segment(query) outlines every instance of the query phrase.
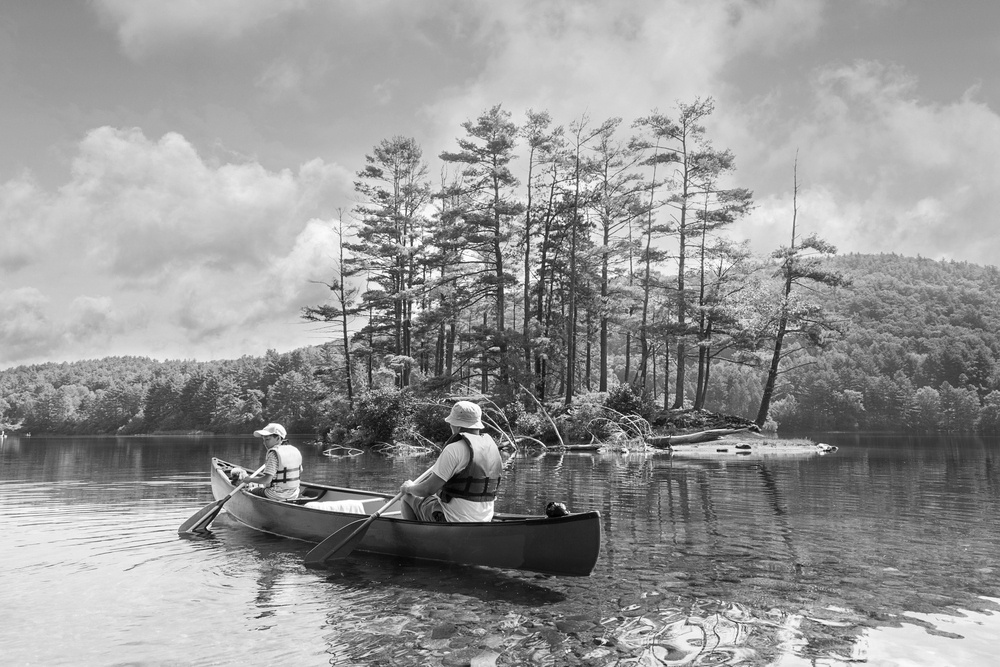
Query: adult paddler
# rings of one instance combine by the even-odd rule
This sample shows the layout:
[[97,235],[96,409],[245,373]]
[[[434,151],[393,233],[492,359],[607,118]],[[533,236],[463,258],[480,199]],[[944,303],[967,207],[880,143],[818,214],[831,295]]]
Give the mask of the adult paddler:
[[483,433],[482,412],[478,405],[469,401],[457,401],[445,421],[451,426],[452,435],[435,463],[420,482],[406,481],[401,485],[403,518],[428,522],[487,522],[492,520],[496,495],[502,476],[503,462],[497,445],[490,435]]

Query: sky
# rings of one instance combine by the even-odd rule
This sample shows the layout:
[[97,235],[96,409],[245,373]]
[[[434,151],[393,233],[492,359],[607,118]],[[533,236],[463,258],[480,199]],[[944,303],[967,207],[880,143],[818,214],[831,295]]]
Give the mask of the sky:
[[440,152],[455,149],[464,123],[499,103],[519,121],[528,109],[548,111],[557,124],[621,117],[626,125],[656,110],[669,115],[681,103],[712,97],[716,110],[705,124],[714,147],[732,149],[738,166],[732,184],[753,189],[756,208],[731,232],[763,254],[789,242],[797,159],[799,232],[817,234],[845,253],[886,253],[996,265],[1000,242],[1000,3],[990,0],[78,0],[0,0],[0,367],[127,355],[166,359],[228,359],[324,343],[332,334],[300,318],[302,307],[327,303],[337,248],[335,222],[355,204],[352,180],[378,142],[398,135],[417,139],[434,173]]

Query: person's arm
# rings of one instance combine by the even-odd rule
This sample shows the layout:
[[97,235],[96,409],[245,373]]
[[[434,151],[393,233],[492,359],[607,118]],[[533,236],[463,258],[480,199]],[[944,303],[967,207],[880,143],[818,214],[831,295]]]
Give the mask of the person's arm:
[[400,488],[400,492],[418,497],[426,497],[437,493],[445,485],[445,480],[441,478],[435,473],[431,472],[419,483],[415,483],[410,480],[403,482]]
[[245,482],[249,484],[255,484],[267,487],[270,486],[272,480],[274,476],[266,473],[261,474],[256,476],[249,477],[243,480]]
[[270,485],[277,471],[277,455],[269,450],[266,455],[265,462],[265,467],[263,472],[255,476],[244,479],[243,481],[252,484],[258,484],[267,487]]

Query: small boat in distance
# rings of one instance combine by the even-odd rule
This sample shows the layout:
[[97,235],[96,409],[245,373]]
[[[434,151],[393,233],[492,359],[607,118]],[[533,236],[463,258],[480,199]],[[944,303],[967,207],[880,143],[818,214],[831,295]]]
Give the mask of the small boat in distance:
[[[595,567],[601,547],[601,524],[598,510],[553,517],[496,513],[492,522],[472,523],[427,523],[402,519],[397,501],[374,520],[354,551],[425,560],[530,571],[559,576],[589,576]],[[393,496],[380,493],[302,482],[300,499],[294,502],[281,502],[238,491],[225,505],[225,510],[237,521],[255,530],[283,537],[317,543],[382,507]],[[210,470],[213,495],[219,501],[236,489],[229,475],[234,465],[213,457]]]

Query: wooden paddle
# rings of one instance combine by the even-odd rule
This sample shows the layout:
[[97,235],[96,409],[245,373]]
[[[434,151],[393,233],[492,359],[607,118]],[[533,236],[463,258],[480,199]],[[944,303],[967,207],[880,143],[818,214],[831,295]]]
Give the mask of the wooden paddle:
[[[204,507],[183,523],[178,530],[178,534],[191,534],[204,532],[207,527],[217,516],[225,503],[248,483],[244,481],[237,486],[226,496]],[[244,479],[248,479],[257,475],[263,471],[265,466],[262,465],[259,469]]]
[[[308,567],[323,567],[328,561],[347,557],[364,538],[372,522],[394,503],[400,500],[404,494],[400,491],[390,500],[364,520],[354,521],[335,532],[318,544],[306,554],[304,564]],[[432,471],[428,468],[413,484],[421,483]]]

